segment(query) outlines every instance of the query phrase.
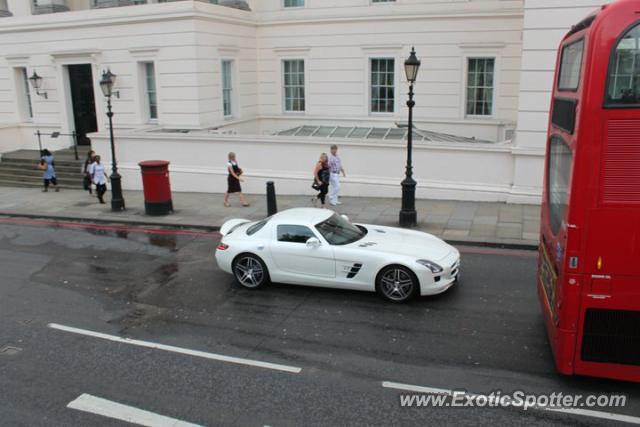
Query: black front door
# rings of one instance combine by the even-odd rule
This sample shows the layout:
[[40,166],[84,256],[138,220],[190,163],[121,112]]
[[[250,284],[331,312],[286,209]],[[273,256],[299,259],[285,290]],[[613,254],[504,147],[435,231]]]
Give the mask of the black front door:
[[77,134],[77,140],[79,145],[90,145],[90,139],[86,137],[88,133],[97,131],[97,125],[91,64],[80,64],[78,65],[69,65],[68,68],[71,92],[75,130]]

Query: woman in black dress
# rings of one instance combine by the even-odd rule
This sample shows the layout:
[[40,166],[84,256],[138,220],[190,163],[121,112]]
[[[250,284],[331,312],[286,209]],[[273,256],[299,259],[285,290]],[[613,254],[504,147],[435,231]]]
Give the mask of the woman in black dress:
[[242,192],[240,182],[244,182],[241,176],[243,172],[241,168],[238,166],[235,153],[231,152],[228,155],[228,162],[227,166],[228,172],[228,188],[224,198],[224,206],[229,208],[229,195],[233,193],[238,193],[242,206],[248,206],[250,205]]
[[325,199],[328,192],[330,171],[329,170],[328,157],[326,153],[322,153],[319,160],[316,164],[314,171],[314,181],[313,188],[319,191],[318,195],[312,199],[313,204],[316,205],[317,200],[320,200],[322,208],[325,206]]

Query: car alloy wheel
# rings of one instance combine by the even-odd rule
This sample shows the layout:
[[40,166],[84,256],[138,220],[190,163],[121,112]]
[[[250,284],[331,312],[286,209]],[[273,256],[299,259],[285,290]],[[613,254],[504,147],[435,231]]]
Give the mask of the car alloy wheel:
[[405,267],[399,266],[391,266],[383,270],[378,279],[377,287],[379,292],[386,298],[394,302],[403,302],[407,301],[413,297],[417,290],[417,281],[413,273]]
[[264,285],[268,281],[266,267],[260,259],[252,255],[241,255],[234,263],[233,269],[234,275],[239,284],[247,288],[255,289]]

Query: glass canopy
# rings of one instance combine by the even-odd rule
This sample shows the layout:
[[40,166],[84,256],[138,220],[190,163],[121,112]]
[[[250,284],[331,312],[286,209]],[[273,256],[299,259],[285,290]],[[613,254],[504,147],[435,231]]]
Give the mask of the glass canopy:
[[[370,139],[381,140],[406,140],[409,128],[366,127],[350,126],[321,126],[303,125],[277,132],[276,135],[304,137],[331,138]],[[414,128],[413,141],[439,142],[458,142],[471,143],[482,142],[487,143],[491,141],[482,140],[471,137],[465,137],[424,130]]]

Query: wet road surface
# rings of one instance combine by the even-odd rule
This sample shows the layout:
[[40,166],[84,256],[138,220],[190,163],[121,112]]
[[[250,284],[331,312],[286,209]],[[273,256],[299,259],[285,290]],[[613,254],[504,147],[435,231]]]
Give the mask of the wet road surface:
[[[151,230],[5,219],[0,224],[0,425],[124,425],[117,420],[66,407],[83,393],[200,425],[276,426],[285,425],[346,425],[507,424],[537,425],[614,424],[607,420],[545,411],[495,408],[401,408],[398,390],[381,387],[384,381],[477,393],[524,390],[528,393],[625,393],[630,397],[627,408],[616,408],[615,413],[640,416],[638,385],[597,379],[561,377],[555,373],[535,292],[535,252],[463,248],[462,282],[443,295],[418,299],[407,305],[392,305],[372,293],[277,285],[254,291],[238,288],[231,277],[218,270],[212,255],[220,235],[195,231]],[[161,349],[50,328],[51,323],[173,347]],[[298,372],[287,372],[180,352],[173,348],[300,368]]]

